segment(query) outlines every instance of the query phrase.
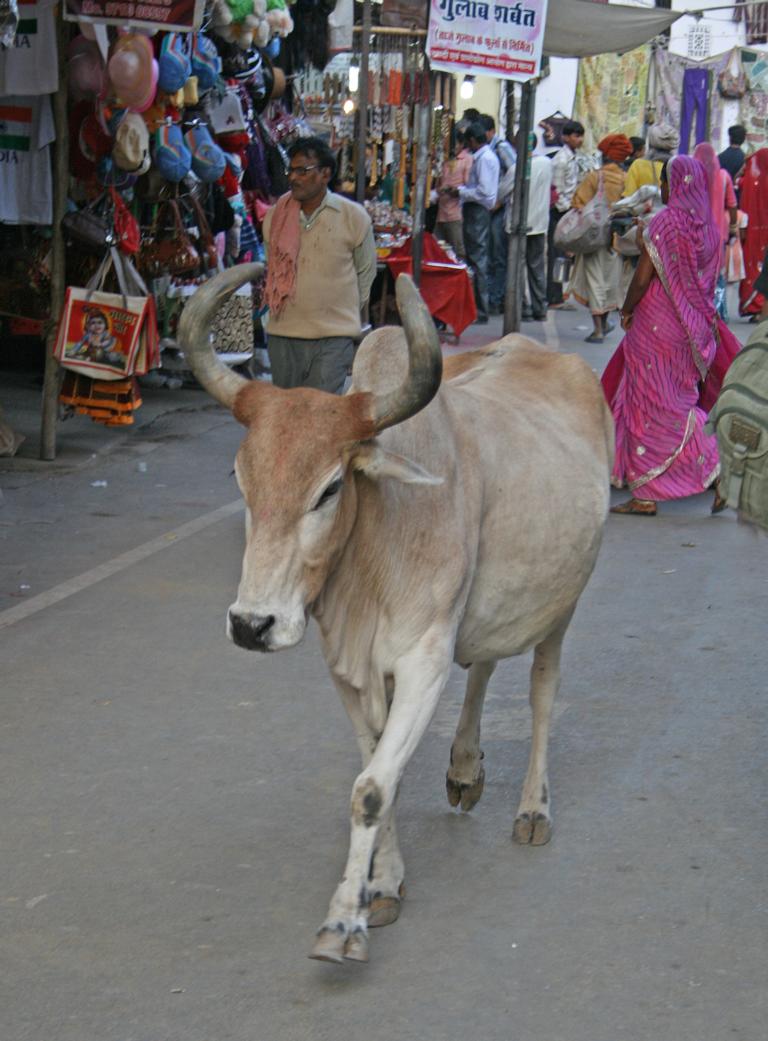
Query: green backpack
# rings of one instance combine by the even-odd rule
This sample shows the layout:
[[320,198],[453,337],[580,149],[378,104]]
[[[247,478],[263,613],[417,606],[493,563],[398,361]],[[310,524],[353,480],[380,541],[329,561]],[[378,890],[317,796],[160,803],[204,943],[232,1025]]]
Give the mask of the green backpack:
[[758,327],[745,346],[735,357],[728,370],[716,403],[710,414],[705,431],[717,434],[721,467],[720,493],[727,501],[728,506],[738,510],[742,518],[768,529],[768,321]]

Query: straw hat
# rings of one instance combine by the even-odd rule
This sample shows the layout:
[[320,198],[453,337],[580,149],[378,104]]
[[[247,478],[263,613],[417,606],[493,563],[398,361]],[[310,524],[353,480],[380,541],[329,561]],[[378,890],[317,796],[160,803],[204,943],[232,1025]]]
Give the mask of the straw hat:
[[108,64],[109,77],[113,88],[123,106],[138,112],[144,112],[152,103],[156,94],[158,75],[158,64],[154,57],[152,45],[147,37],[139,33],[127,32],[118,37]]

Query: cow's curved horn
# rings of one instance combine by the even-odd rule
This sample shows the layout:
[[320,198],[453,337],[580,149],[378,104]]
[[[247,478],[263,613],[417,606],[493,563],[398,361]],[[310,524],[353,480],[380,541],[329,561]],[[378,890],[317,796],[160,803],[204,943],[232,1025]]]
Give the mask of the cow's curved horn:
[[193,373],[202,386],[220,403],[231,409],[237,394],[244,386],[248,385],[248,381],[228,368],[217,356],[210,342],[210,327],[215,313],[235,290],[245,283],[260,278],[265,266],[259,263],[250,263],[236,266],[218,274],[201,285],[184,306],[178,329],[178,341]]
[[442,373],[442,357],[438,335],[432,318],[413,280],[407,274],[400,274],[396,283],[396,299],[408,345],[409,369],[407,378],[399,388],[389,393],[378,396],[375,403],[375,426],[378,431],[397,424],[414,415],[429,403],[439,389]]

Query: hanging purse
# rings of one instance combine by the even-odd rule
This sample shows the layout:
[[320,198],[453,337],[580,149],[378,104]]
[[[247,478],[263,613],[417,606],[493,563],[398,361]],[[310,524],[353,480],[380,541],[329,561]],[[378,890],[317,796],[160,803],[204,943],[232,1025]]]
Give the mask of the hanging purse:
[[189,199],[194,212],[198,230],[198,250],[200,257],[203,273],[209,275],[221,269],[221,263],[217,247],[207,219],[200,203],[195,195],[190,195]]
[[743,97],[749,88],[748,78],[743,66],[739,48],[734,48],[731,52],[725,69],[719,74],[717,83],[719,92],[722,97],[728,99],[739,99]]
[[120,195],[113,186],[109,190],[114,209],[113,214],[114,235],[119,249],[126,254],[134,254],[138,252],[140,244],[140,229],[138,223]]
[[[139,268],[147,278],[158,278],[165,274],[181,276],[190,274],[197,271],[200,265],[200,257],[184,227],[177,200],[167,200],[159,206],[149,237],[141,247],[139,255]],[[172,219],[172,225],[164,229],[163,218],[169,209]],[[167,235],[170,230],[170,237],[159,237]]]
[[83,208],[66,212],[61,220],[61,226],[66,240],[82,247],[88,251],[101,255],[108,248],[117,243],[111,219],[106,211],[106,196],[102,194]]

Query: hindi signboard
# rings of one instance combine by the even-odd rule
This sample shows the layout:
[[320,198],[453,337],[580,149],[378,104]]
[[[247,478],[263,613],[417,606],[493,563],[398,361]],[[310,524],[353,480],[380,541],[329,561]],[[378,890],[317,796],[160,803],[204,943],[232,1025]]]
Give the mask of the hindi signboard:
[[64,19],[96,23],[131,26],[184,32],[198,29],[202,24],[204,9],[204,0],[66,0],[64,7]]
[[548,0],[497,0],[493,3],[482,0],[431,0],[427,51],[432,68],[463,74],[495,76],[501,78],[525,81],[537,75],[540,67]]

